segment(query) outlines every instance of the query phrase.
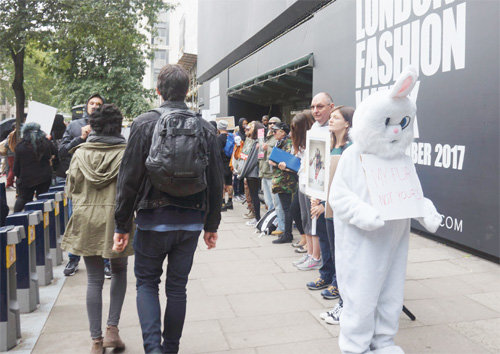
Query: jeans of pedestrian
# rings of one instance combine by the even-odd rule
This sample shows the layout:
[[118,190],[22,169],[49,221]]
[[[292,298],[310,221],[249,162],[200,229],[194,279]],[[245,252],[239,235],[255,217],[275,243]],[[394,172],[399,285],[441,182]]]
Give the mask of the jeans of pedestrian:
[[277,226],[277,230],[280,231],[284,232],[285,228],[285,216],[284,211],[282,207],[281,202],[279,198],[279,194],[275,193],[272,194],[273,200],[273,204],[274,204],[277,216],[277,220],[278,224]]
[[[146,353],[156,352],[171,353],[177,353],[185,319],[186,307],[186,286],[193,261],[194,253],[197,246],[200,231],[182,231],[182,230],[162,232],[149,231],[137,229],[134,239],[135,261],[135,270],[137,293],[137,309],[142,331],[144,349]],[[168,261],[165,288],[167,303],[164,318],[164,329],[162,334],[161,327],[161,309],[159,300],[158,289],[163,271],[163,263],[166,257]]]
[[326,221],[322,213],[317,219],[316,229],[316,233],[319,238],[320,249],[321,253],[322,261],[322,267],[319,269],[320,277],[328,283],[332,282],[335,275],[335,271],[334,266],[330,252],[330,244],[328,238],[326,226]]
[[272,190],[272,179],[268,178],[262,178],[261,181],[261,186],[263,191],[265,203],[268,209],[269,210],[274,209],[273,197]]
[[240,196],[244,195],[244,181],[239,179],[235,176],[233,176],[233,188],[234,196]]
[[252,201],[256,220],[260,220],[261,215],[260,214],[260,200],[259,195],[260,179],[258,178],[248,177],[247,179],[247,183],[249,188],[249,192],[251,196]]
[[292,198],[291,213],[293,222],[294,221],[298,231],[302,235],[304,234],[304,230],[303,228],[301,211],[298,194],[298,191],[293,194]]
[[[96,339],[102,337],[102,292],[104,281],[104,264],[102,256],[85,256],[84,260],[87,272],[87,289],[86,302],[91,338]],[[128,257],[111,258],[111,272],[110,301],[109,312],[107,322],[107,326],[118,326],[127,287],[127,269]]]
[[331,219],[325,219],[326,223],[326,227],[327,235],[329,243],[330,255],[333,266],[333,275],[331,285],[337,287],[336,271],[335,262],[335,240],[334,227],[333,220]]

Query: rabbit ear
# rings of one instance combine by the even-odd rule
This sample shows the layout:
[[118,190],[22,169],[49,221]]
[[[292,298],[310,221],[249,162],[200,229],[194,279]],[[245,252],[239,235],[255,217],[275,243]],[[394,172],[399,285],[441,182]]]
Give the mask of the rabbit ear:
[[414,68],[410,66],[405,69],[401,74],[392,88],[390,94],[390,96],[394,98],[398,97],[400,98],[409,95],[413,88],[417,80],[418,75]]

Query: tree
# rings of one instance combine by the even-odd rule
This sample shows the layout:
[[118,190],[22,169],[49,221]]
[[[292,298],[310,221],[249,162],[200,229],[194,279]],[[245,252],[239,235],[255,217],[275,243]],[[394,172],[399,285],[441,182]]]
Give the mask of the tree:
[[59,26],[51,44],[52,52],[47,64],[58,80],[57,98],[67,106],[85,103],[89,95],[97,92],[104,96],[108,102],[112,102],[118,105],[124,115],[130,117],[135,116],[149,109],[149,103],[153,97],[153,92],[143,88],[142,81],[146,64],[145,57],[150,56],[150,47],[145,32],[151,30],[161,10],[165,11],[170,7],[161,0],[133,1],[111,0],[104,1],[91,0],[82,0],[79,12],[73,14],[71,20]]
[[62,21],[67,18],[71,8],[72,2],[68,2],[56,0],[2,0],[0,3],[0,47],[1,55],[7,55],[11,58],[14,69],[14,78],[12,84],[12,88],[15,94],[16,108],[16,124],[18,133],[23,118],[25,101],[24,78],[24,69],[26,49],[27,44],[31,41],[41,41]]
[[[77,82],[90,85],[93,81],[96,88],[106,87],[107,91],[118,84],[114,82],[110,87],[104,86],[111,83],[106,80],[108,73],[125,74],[128,68],[129,77],[122,77],[121,81],[130,88],[136,88],[143,98],[147,96],[147,92],[141,91],[142,87],[137,85],[144,72],[144,62],[143,53],[148,50],[145,36],[141,34],[140,29],[149,29],[153,27],[160,9],[168,7],[160,0],[0,0],[0,58],[6,55],[10,57],[14,70],[12,86],[15,95],[16,107],[16,121],[18,128],[23,118],[25,99],[24,79],[26,50],[30,42],[45,51],[52,49],[50,60],[44,60],[44,64],[48,64],[49,71],[58,81],[56,86],[59,98],[68,95],[67,89],[75,88]],[[76,102],[76,95],[72,93],[68,97],[75,99],[72,103]]]

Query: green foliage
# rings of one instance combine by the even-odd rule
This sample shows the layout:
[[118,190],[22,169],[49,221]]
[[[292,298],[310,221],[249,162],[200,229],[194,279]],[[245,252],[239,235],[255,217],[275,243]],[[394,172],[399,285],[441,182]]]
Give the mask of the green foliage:
[[145,58],[150,50],[143,30],[150,30],[150,24],[155,23],[160,10],[168,7],[160,0],[133,1],[111,0],[81,0],[79,12],[72,14],[71,20],[60,25],[50,44],[52,51],[50,59],[46,64],[58,80],[57,97],[68,106],[85,103],[90,94],[97,92],[106,97],[107,101],[117,104],[125,116],[133,117],[149,109],[149,103],[153,97],[153,92],[143,89],[142,80],[146,65]]
[[14,80],[16,101],[24,101],[24,82],[28,98],[67,109],[76,104],[85,103],[90,94],[98,92],[120,107],[125,116],[132,117],[149,109],[149,103],[153,97],[153,92],[142,87],[142,80],[145,68],[145,56],[150,55],[150,46],[144,33],[151,30],[161,10],[168,10],[169,6],[161,0],[0,0],[0,92],[6,90],[8,82]]

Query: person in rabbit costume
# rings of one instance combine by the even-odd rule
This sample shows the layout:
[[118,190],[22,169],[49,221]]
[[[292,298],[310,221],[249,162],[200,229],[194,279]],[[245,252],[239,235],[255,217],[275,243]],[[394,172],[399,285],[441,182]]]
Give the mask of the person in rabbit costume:
[[[353,143],[343,154],[333,178],[329,200],[334,212],[335,242],[335,254],[338,284],[343,303],[343,308],[340,318],[339,346],[343,353],[404,353],[402,349],[394,344],[394,337],[398,330],[399,317],[402,311],[407,258],[410,229],[410,219],[391,220],[383,221],[377,209],[371,205],[364,172],[361,162],[361,154],[372,154],[384,159],[389,160],[403,156],[413,140],[413,124],[416,112],[416,105],[408,96],[414,87],[417,77],[416,70],[410,67],[404,71],[390,90],[374,93],[361,102],[355,112],[350,136]],[[439,226],[441,218],[432,202],[424,198],[425,216],[417,219],[429,232],[435,232]]]

